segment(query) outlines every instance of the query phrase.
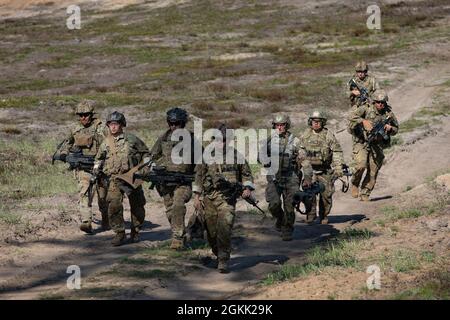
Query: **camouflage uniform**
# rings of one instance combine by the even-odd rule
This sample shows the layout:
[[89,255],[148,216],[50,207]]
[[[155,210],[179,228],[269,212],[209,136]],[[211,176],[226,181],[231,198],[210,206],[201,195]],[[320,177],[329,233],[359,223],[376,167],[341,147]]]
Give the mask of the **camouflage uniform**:
[[[312,178],[312,169],[310,164],[306,157],[306,153],[298,138],[294,136],[291,132],[287,131],[279,137],[279,161],[278,172],[274,175],[267,175],[267,180],[268,184],[265,191],[266,201],[269,203],[268,208],[274,218],[276,218],[276,228],[281,231],[283,240],[291,240],[295,221],[295,209],[293,205],[293,197],[295,192],[299,190],[301,177],[301,170],[303,167],[303,173],[305,181],[311,182]],[[272,137],[267,142],[267,150],[271,153],[274,151],[271,145]],[[286,128],[289,128],[290,120]]]
[[235,208],[237,199],[240,195],[237,188],[232,186],[240,182],[244,188],[247,187],[253,190],[254,188],[251,170],[247,162],[243,164],[237,164],[238,153],[234,148],[228,147],[230,152],[234,153],[235,164],[201,164],[196,166],[196,173],[195,182],[193,186],[193,191],[199,194],[203,194],[204,210],[208,241],[214,254],[218,257],[220,270],[220,263],[225,263],[230,259],[231,249],[231,237],[235,214]]
[[[374,76],[368,74],[361,80],[356,73],[352,78],[356,83],[360,87],[364,87],[368,92],[370,97],[375,91],[379,89],[379,85]],[[350,101],[351,107],[356,106],[358,107],[362,105],[360,99],[351,92],[350,87],[350,80],[347,84],[346,93]],[[363,61],[356,63],[355,71],[362,70],[368,70],[367,64]]]
[[102,171],[105,174],[108,187],[106,200],[108,204],[108,214],[111,227],[116,234],[125,234],[125,229],[123,211],[123,194],[126,193],[130,203],[131,219],[131,234],[137,234],[145,220],[145,211],[144,206],[146,202],[144,194],[141,185],[134,189],[128,187],[123,181],[116,178],[116,176],[127,172],[132,168],[143,162],[145,158],[149,158],[149,152],[147,147],[144,142],[134,135],[130,133],[123,133],[115,137],[109,134],[101,145],[96,158],[96,167],[100,162],[104,160]]
[[[107,134],[107,129],[100,119],[93,118],[91,123],[86,127],[80,124],[73,128],[66,138],[60,150],[60,155],[66,155],[70,152],[74,152],[78,150],[82,151],[83,155],[88,156],[96,156],[100,145]],[[91,174],[81,170],[75,170],[74,173],[78,183],[79,199],[79,209],[83,223],[91,224],[93,215],[92,208],[88,206],[88,197],[85,192],[88,190]],[[104,186],[100,184],[97,184],[98,207],[102,215],[102,226],[107,227],[108,223],[107,215],[106,190]],[[94,101],[83,101],[77,107],[76,114],[93,112]]]
[[[316,133],[312,128],[307,128],[301,137],[302,144],[306,150],[307,158],[310,162],[314,171],[314,176],[313,181],[320,181],[325,187],[324,191],[319,194],[319,216],[322,223],[328,223],[327,217],[331,210],[332,204],[332,196],[335,190],[334,185],[335,179],[342,175],[342,166],[344,162],[342,149],[334,134],[325,127],[326,119],[322,117],[322,130]],[[311,212],[307,213],[307,222],[312,222],[316,216],[316,197],[314,197]],[[317,118],[313,113],[310,118],[309,123],[311,126],[311,119]]]
[[[192,188],[190,184],[185,184],[174,183],[170,184],[165,184],[157,185],[156,188],[159,194],[163,199],[166,210],[166,215],[171,226],[173,239],[184,242],[185,232],[185,226],[186,204],[192,197]],[[174,164],[171,157],[172,150],[180,141],[171,141],[172,130],[167,130],[157,141],[151,150],[151,159],[156,162],[158,166],[164,166],[167,171],[189,174],[193,174],[195,167],[193,156],[194,148],[192,144],[191,150],[192,154],[191,159],[191,164]],[[192,143],[194,142],[193,133],[189,131]],[[188,129],[179,129],[183,131]]]
[[[390,118],[390,124],[393,130],[388,133],[391,136],[395,135],[398,131],[399,124],[390,106],[386,104],[384,108],[380,111],[377,110],[376,106],[373,104],[353,110],[349,118],[349,127],[354,133],[352,137],[354,145],[353,152],[353,156],[355,163],[355,167],[352,179],[352,189],[357,190],[360,185],[361,180],[365,170],[367,170],[364,180],[362,181],[360,195],[362,200],[367,200],[375,185],[378,173],[383,163],[384,157],[383,149],[390,147],[390,139],[387,141],[384,140],[370,144],[367,141],[367,133],[364,129],[362,124],[363,120],[369,120],[374,125],[378,122]],[[380,91],[376,94],[382,96],[384,91]]]

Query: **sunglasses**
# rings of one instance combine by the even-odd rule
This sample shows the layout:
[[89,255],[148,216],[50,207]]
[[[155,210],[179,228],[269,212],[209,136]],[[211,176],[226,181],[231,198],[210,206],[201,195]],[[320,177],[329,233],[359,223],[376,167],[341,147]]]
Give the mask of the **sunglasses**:
[[171,126],[181,126],[182,124],[182,122],[180,121],[177,121],[173,122],[168,122],[168,125]]
[[88,117],[92,115],[92,113],[78,113],[79,117]]

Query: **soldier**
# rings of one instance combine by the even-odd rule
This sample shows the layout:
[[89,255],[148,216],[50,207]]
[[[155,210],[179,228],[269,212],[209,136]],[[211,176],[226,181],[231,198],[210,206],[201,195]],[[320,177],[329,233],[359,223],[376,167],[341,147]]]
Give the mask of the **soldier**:
[[116,234],[112,241],[113,246],[119,246],[125,243],[126,239],[123,212],[123,195],[126,194],[129,200],[131,215],[131,225],[130,242],[139,242],[139,232],[145,218],[145,211],[144,206],[146,202],[144,194],[141,185],[134,189],[125,184],[124,182],[116,177],[127,172],[132,168],[141,163],[149,161],[149,152],[147,147],[144,142],[134,135],[123,130],[126,125],[126,120],[123,114],[116,111],[108,115],[106,123],[110,132],[101,145],[97,155],[93,171],[97,174],[101,171],[104,175],[107,182],[107,195],[106,199],[108,206],[108,216],[111,227]]
[[[167,171],[189,174],[194,174],[195,165],[194,158],[194,136],[192,132],[185,128],[188,118],[188,114],[184,109],[178,108],[172,108],[167,113],[167,121],[169,128],[156,142],[151,151],[151,159],[157,163],[157,165],[165,167]],[[172,232],[172,236],[171,249],[183,249],[185,245],[185,222],[186,208],[185,204],[192,198],[192,187],[190,183],[168,183],[156,185],[157,190],[160,196],[163,197],[167,217],[171,226]],[[172,150],[180,141],[172,141],[171,137],[175,130],[186,130],[191,138],[191,148],[190,163],[175,164],[172,159]]]
[[[388,97],[384,90],[377,90],[373,97],[373,101],[371,105],[356,109],[351,114],[349,120],[349,129],[354,132],[353,136],[354,146],[353,153],[355,164],[355,169],[352,179],[352,197],[357,198],[359,195],[361,201],[369,201],[369,196],[375,185],[378,173],[383,163],[384,156],[383,149],[390,147],[390,136],[395,135],[398,131],[399,124],[391,108],[387,103]],[[385,123],[383,128],[387,139],[378,136],[371,142],[368,141],[369,134],[371,134],[375,125]],[[360,182],[365,170],[367,170],[365,177],[361,185],[361,192],[359,192]]]
[[355,69],[356,73],[348,83],[347,88],[348,96],[350,100],[351,106],[355,106],[358,107],[369,102],[361,97],[363,97],[362,93],[352,82],[353,80],[360,89],[364,89],[368,92],[368,97],[363,98],[367,98],[371,96],[379,87],[378,83],[373,76],[368,74],[368,64],[364,61],[360,61],[356,63]]
[[[235,214],[235,208],[238,196],[245,198],[251,196],[251,192],[254,188],[252,173],[247,162],[243,164],[238,164],[238,152],[232,147],[227,145],[226,126],[222,124],[219,128],[222,134],[222,139],[215,139],[214,142],[217,146],[217,150],[223,150],[223,158],[228,152],[234,155],[234,163],[228,163],[222,158],[223,161],[217,161],[210,164],[199,164],[196,168],[196,175],[193,190],[195,195],[194,200],[194,205],[197,210],[201,210],[204,206],[204,214],[208,240],[213,252],[217,256],[218,262],[218,270],[222,273],[228,272],[228,262],[230,258],[231,248],[231,237]],[[203,194],[203,200],[199,197]]]
[[[327,217],[331,210],[332,204],[332,196],[335,190],[334,183],[337,178],[343,176],[343,152],[341,147],[334,134],[325,127],[327,120],[326,116],[321,112],[316,110],[311,113],[308,119],[308,125],[311,127],[306,129],[301,138],[302,143],[306,150],[307,158],[310,162],[314,171],[314,176],[313,181],[320,181],[325,187],[324,191],[319,194],[319,216],[321,224],[328,224],[328,219]],[[312,204],[312,210],[307,213],[307,223],[311,224],[316,217],[316,197],[314,197]]]
[[[95,117],[95,102],[91,100],[84,100],[77,105],[75,112],[79,117],[80,124],[73,130],[68,135],[61,145],[59,152],[59,160],[66,161],[67,155],[71,152],[81,151],[84,156],[90,156],[95,157],[98,151],[99,147],[107,133],[107,129],[100,120]],[[92,233],[92,209],[88,204],[88,200],[87,191],[90,183],[91,173],[77,169],[75,169],[75,175],[78,182],[79,196],[79,210],[81,214],[82,222],[79,229],[87,233]],[[98,184],[97,186],[98,206],[102,216],[101,226],[105,230],[109,229],[108,217],[107,215],[106,190],[103,186]]]
[[279,145],[277,151],[272,144],[273,136],[267,142],[267,149],[270,153],[275,152],[279,153],[279,168],[276,174],[267,176],[266,200],[269,204],[268,208],[272,215],[276,220],[275,228],[281,232],[282,241],[291,241],[294,228],[295,218],[295,213],[293,203],[293,196],[295,192],[299,190],[301,178],[301,170],[303,167],[303,183],[304,187],[310,187],[312,180],[312,168],[306,157],[305,151],[300,144],[300,140],[293,135],[289,130],[291,122],[288,116],[280,114],[274,117],[272,121],[272,128],[277,130],[276,134],[279,139]]

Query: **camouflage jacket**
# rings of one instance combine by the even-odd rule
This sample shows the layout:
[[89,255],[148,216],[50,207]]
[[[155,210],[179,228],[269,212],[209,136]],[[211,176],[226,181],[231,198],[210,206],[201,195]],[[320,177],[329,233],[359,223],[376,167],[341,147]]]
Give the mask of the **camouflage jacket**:
[[[390,106],[388,105],[380,111],[378,111],[374,104],[370,104],[363,107],[359,108],[353,110],[349,117],[349,128],[352,132],[353,142],[367,144],[367,133],[364,128],[362,124],[363,120],[367,120],[371,121],[373,125],[381,121],[385,121],[389,118],[390,119],[388,123],[394,128],[388,133],[390,137],[398,133],[399,124],[398,121]],[[379,146],[384,148],[390,146],[390,140],[388,141],[382,141],[378,142]]]
[[116,137],[109,135],[106,137],[101,145],[98,153],[96,157],[96,165],[100,164],[100,161],[104,160],[103,168],[103,172],[108,176],[126,173],[132,168],[149,158],[150,154],[148,149],[144,142],[134,135],[130,133],[122,133]]
[[343,155],[343,151],[334,134],[326,128],[323,128],[320,132],[316,133],[311,128],[307,128],[304,132],[301,137],[302,144],[306,151],[306,155],[311,164],[314,171],[329,171],[331,168],[341,170],[344,162]]
[[[187,133],[190,135],[191,141],[189,141],[191,147],[189,159],[191,164],[187,163],[176,164],[172,159],[172,149],[181,141],[171,141],[172,132],[168,130],[156,141],[150,152],[151,154],[151,160],[155,162],[159,166],[164,166],[168,171],[185,173],[192,174],[195,168],[194,149],[194,145],[195,141],[194,136],[192,132],[186,129]],[[178,156],[182,158],[183,154],[181,153],[185,150],[182,149]]]
[[[240,184],[244,187],[249,187],[250,189],[254,189],[253,178],[252,173],[247,161],[242,161],[245,163],[238,163],[239,155],[236,149],[232,147],[228,147],[223,156],[224,159],[223,164],[218,163],[206,164],[207,163],[198,164],[195,169],[195,181],[192,190],[196,193],[200,193],[210,194],[215,191],[217,191],[228,196],[236,195],[236,184]],[[234,163],[225,163],[226,156],[226,152],[228,152],[234,155]]]
[[368,75],[362,80],[360,80],[358,76],[355,74],[350,80],[347,84],[346,93],[350,101],[352,107],[353,105],[361,106],[362,103],[358,97],[354,95],[353,94],[350,89],[350,81],[353,79],[359,87],[364,87],[368,92],[370,97],[376,90],[380,89],[378,83],[374,77],[370,75]]
[[102,124],[101,120],[97,119],[93,119],[89,127],[85,127],[79,123],[74,129],[72,129],[65,139],[60,149],[60,154],[64,154],[66,155],[70,152],[74,152],[80,150],[82,151],[83,155],[95,156],[97,153],[102,142],[107,134],[107,128]]
[[270,137],[266,143],[269,157],[274,152],[278,152],[279,156],[279,161],[278,170],[275,176],[267,176],[268,181],[272,181],[274,179],[279,180],[283,177],[290,177],[294,173],[298,175],[302,174],[299,170],[303,170],[303,177],[307,180],[312,179],[313,170],[309,161],[306,156],[306,150],[298,138],[288,131],[286,134],[278,135],[279,141],[278,149],[272,143],[274,136]]

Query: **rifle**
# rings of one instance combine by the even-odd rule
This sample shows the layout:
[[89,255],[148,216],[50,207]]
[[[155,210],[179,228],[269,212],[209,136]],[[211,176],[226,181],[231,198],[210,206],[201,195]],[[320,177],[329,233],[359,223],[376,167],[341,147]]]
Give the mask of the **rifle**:
[[385,132],[384,127],[384,126],[390,122],[390,117],[388,117],[383,121],[378,121],[368,135],[367,138],[368,143],[370,144],[379,140],[380,136],[384,141],[388,141],[390,138],[389,134]]
[[56,159],[57,160],[64,162],[69,163],[69,170],[79,169],[80,170],[91,173],[94,165],[95,160],[95,156],[84,155],[81,150],[78,151],[69,153],[63,161],[60,156],[62,155],[58,155],[54,154],[52,158],[52,165]]
[[361,104],[365,102],[369,99],[369,94],[366,88],[363,87],[358,85],[353,78],[349,81],[350,90],[352,90],[355,88],[359,90],[360,91],[360,95],[359,97]]
[[352,173],[351,173],[348,165],[347,164],[343,164],[342,166],[343,176],[346,177],[346,180],[345,180],[341,178],[337,178],[338,181],[339,179],[342,183],[342,187],[341,190],[344,194],[345,193],[349,190],[349,179],[352,175]]
[[100,162],[98,174],[93,172],[92,171],[91,175],[88,188],[84,194],[86,196],[87,194],[88,200],[88,207],[92,207],[92,205],[94,194],[94,187],[98,182],[103,173],[101,170],[104,164],[105,160],[103,160]]
[[[309,188],[305,189],[302,191],[300,190],[295,193],[293,197],[293,204],[296,210],[302,214],[306,214],[311,211],[312,207],[312,202],[315,196],[325,190],[325,186],[320,182],[315,181]],[[301,203],[303,203],[305,207],[305,211],[302,211],[300,208]]]
[[[246,187],[241,183],[240,182],[232,183],[228,181],[223,178],[219,178],[218,184],[223,186],[228,189],[234,189],[235,191],[235,195],[241,195],[243,191]],[[250,196],[245,198],[243,197],[241,198],[251,205],[257,209],[265,216],[265,212],[258,206],[258,202],[254,196],[250,194]]]
[[133,173],[133,181],[138,180],[146,181],[151,183],[150,189],[154,189],[155,185],[170,183],[181,184],[188,184],[192,183],[195,179],[195,175],[193,174],[180,173],[178,172],[167,171],[165,167],[161,166],[153,166],[151,171],[147,174],[143,174]]

